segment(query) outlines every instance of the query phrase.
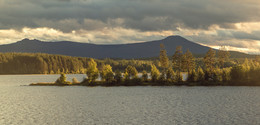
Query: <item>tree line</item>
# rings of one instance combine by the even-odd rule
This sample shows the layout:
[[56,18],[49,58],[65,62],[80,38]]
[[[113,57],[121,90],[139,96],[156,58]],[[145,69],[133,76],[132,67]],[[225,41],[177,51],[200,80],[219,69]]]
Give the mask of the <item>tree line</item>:
[[[34,54],[30,53],[0,53],[0,74],[58,74],[62,73],[69,74],[85,74],[86,72],[86,68],[88,67],[88,63],[90,60],[89,58],[81,57],[75,57],[59,55],[55,55],[38,53]],[[98,60],[96,59],[98,69],[101,70],[102,67],[107,64],[111,65],[114,69],[114,70],[118,70],[123,71],[128,65],[132,65],[136,67],[138,71],[147,70],[149,70],[150,66],[153,62],[154,61],[146,60],[116,60],[108,59]]]
[[[238,62],[231,66],[225,65],[229,60],[230,53],[224,48],[221,49],[216,52],[215,50],[211,49],[207,52],[203,59],[202,58],[203,63],[202,67],[195,62],[195,59],[190,51],[188,49],[184,54],[181,46],[177,47],[175,52],[171,59],[168,58],[167,53],[163,44],[160,45],[159,64],[157,66],[153,63],[150,64],[150,73],[145,70],[142,71],[142,75],[140,78],[138,75],[138,70],[131,64],[127,66],[123,72],[119,70],[114,71],[111,65],[107,64],[102,65],[99,70],[97,66],[97,62],[93,59],[88,60],[88,66],[86,70],[86,74],[87,78],[80,83],[82,85],[86,85],[90,86],[101,85],[111,86],[120,85],[130,86],[137,85],[260,85],[260,60],[258,56],[255,58],[250,60],[246,59],[242,62]],[[183,73],[187,73],[188,77],[186,81],[183,80]],[[95,81],[100,76],[102,79],[102,81]],[[66,79],[64,82],[59,84],[66,84]],[[64,79],[63,77],[58,79]]]

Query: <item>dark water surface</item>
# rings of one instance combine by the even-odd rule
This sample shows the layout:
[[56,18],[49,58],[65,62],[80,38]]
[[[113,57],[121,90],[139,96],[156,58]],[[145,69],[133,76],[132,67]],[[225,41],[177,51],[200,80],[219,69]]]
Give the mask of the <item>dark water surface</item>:
[[[46,124],[53,125],[102,124],[123,124],[172,125],[176,124],[199,125],[223,125],[227,124],[238,125],[260,125],[260,87],[92,87],[74,86],[66,87],[44,86],[19,86],[37,82],[54,82],[60,75],[0,75],[0,125],[10,124],[21,125],[38,125]],[[80,82],[85,75],[66,75],[70,81],[75,76]]]

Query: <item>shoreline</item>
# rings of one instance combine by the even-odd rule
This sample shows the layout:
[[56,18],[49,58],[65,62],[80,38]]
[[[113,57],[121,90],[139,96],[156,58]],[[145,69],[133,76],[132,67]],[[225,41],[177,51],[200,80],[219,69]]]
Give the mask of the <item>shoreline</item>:
[[[3,75],[61,75],[59,74],[0,74],[0,76]],[[70,74],[66,74],[69,75],[76,75],[80,73],[72,74],[74,73]],[[84,74],[83,72],[82,74]]]
[[253,87],[257,87],[260,85],[229,85],[231,84],[227,85],[222,85],[214,83],[205,85],[200,84],[196,83],[188,83],[188,84],[186,83],[170,85],[161,85],[154,83],[149,83],[139,84],[133,85],[135,84],[129,85],[119,84],[115,85],[101,84],[88,84],[90,85],[80,83],[68,84],[57,84],[53,82],[54,83],[32,83],[28,85],[25,86],[78,86],[95,87],[121,87],[119,86],[123,87],[127,87],[144,86],[160,86],[165,87],[170,86],[168,87],[177,86],[190,86],[188,87],[202,86],[206,87],[207,86],[213,87],[222,86],[238,86]]

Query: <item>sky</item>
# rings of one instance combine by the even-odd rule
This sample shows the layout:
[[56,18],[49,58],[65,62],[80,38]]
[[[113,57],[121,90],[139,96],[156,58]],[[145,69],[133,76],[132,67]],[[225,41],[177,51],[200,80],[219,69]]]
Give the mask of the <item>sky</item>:
[[230,50],[234,50],[254,54],[260,54],[260,0],[0,0],[0,44],[6,44],[15,42],[25,38],[42,40],[43,41],[72,41],[99,44],[117,44],[143,42],[162,39],[168,36],[175,35],[179,35],[187,39],[197,43],[215,48],[223,46]]

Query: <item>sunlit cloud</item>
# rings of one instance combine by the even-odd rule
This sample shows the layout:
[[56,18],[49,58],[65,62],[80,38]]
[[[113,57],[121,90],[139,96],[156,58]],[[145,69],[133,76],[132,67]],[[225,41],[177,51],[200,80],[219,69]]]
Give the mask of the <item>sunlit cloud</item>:
[[100,44],[117,44],[132,43],[149,41],[154,40],[158,40],[164,38],[168,36],[173,35],[173,31],[151,31],[143,32],[132,29],[116,28],[105,28],[101,30],[94,30],[96,31],[90,30],[91,31],[83,30],[73,30],[73,31],[68,33],[68,32],[65,33],[61,31],[51,28],[24,28],[21,30],[16,30],[12,29],[8,30],[0,30],[0,44],[6,44],[15,42],[25,38],[34,39],[38,39],[44,41],[70,41],[87,43]]
[[209,46],[228,46],[232,50],[236,50],[249,53],[260,53],[259,47],[260,35],[260,0],[198,0],[194,1],[188,0],[123,0],[37,0],[0,0],[0,44],[6,44],[15,42],[24,38],[37,39],[44,41],[70,41],[100,44],[115,44],[134,43],[162,39],[171,35],[179,35],[197,43]]

